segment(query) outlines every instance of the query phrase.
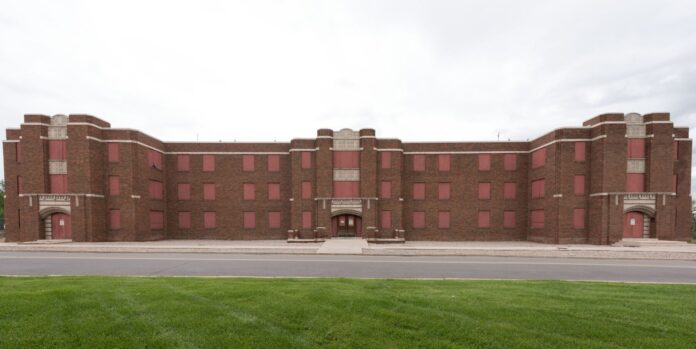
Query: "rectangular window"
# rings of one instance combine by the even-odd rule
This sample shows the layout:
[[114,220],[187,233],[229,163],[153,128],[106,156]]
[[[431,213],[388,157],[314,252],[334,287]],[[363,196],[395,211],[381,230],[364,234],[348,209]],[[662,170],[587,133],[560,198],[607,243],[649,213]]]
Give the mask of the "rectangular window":
[[333,181],[333,189],[334,197],[349,198],[360,197],[359,190],[359,186],[360,182],[356,181]]
[[425,183],[413,183],[413,199],[416,200],[424,200],[425,198]]
[[676,193],[677,193],[677,189],[678,177],[676,174],[672,176],[672,184],[673,192]]
[[626,179],[626,192],[644,192],[644,173],[628,173]]
[[268,200],[280,200],[280,184],[278,183],[268,183],[267,187],[268,191]]
[[679,150],[679,142],[675,141],[673,143],[673,147],[672,152],[673,160],[678,160],[679,153],[678,148]]
[[203,172],[211,172],[215,171],[215,156],[210,154],[205,154],[207,155],[203,155],[202,160],[203,158]]
[[121,229],[121,223],[120,210],[118,209],[112,209],[110,210],[109,211],[110,215],[109,220],[109,226],[111,230],[116,230]]
[[645,138],[636,138],[634,139],[627,139],[627,157],[631,159],[641,159],[645,158]]
[[574,156],[574,160],[578,162],[582,162],[585,161],[586,157],[586,142],[575,142]]
[[181,229],[190,229],[191,227],[191,212],[189,211],[182,211],[178,212],[178,227]]
[[276,154],[269,154],[267,158],[267,164],[268,172],[279,172],[280,170],[280,156]]
[[160,230],[164,229],[164,216],[163,211],[150,211],[149,215],[150,225],[150,229],[153,230]]
[[312,227],[312,212],[310,211],[303,211],[302,214],[302,228],[305,229],[311,229]]
[[21,153],[21,145],[18,141],[16,144],[15,142],[15,159],[17,163],[20,163],[22,158]]
[[381,181],[381,183],[380,198],[387,199],[391,198],[392,193],[391,192],[391,186],[392,182],[390,181]]
[[573,216],[574,228],[577,229],[581,229],[585,228],[585,209],[583,208],[574,208],[573,212]]
[[120,177],[118,176],[110,176],[108,177],[109,189],[109,195],[114,196],[119,195],[120,193]]
[[491,183],[489,182],[480,182],[478,185],[478,198],[482,200],[489,200],[491,197]]
[[509,210],[505,210],[503,216],[503,222],[504,228],[514,228],[516,225],[516,218],[515,211]]
[[215,200],[216,196],[216,185],[213,183],[204,183],[203,186],[203,199],[206,200]]
[[392,156],[391,152],[387,151],[383,151],[381,152],[380,153],[381,161],[380,161],[382,170],[383,169],[390,169],[391,167],[391,160]]
[[311,152],[306,151],[302,151],[304,152],[301,152],[301,168],[304,169],[310,169],[312,166],[312,161]]
[[340,169],[354,169],[360,167],[360,151],[333,151],[333,167]]
[[416,154],[415,156],[414,154],[412,158],[413,162],[413,171],[420,172],[426,171],[425,170],[425,155],[421,154]]
[[478,167],[479,171],[489,171],[491,168],[491,155],[489,154],[479,154],[478,157]]
[[253,183],[244,183],[243,186],[243,200],[255,200],[255,184]]
[[162,199],[163,197],[163,187],[162,182],[154,180],[149,180],[149,197],[152,199]]
[[478,227],[481,228],[489,228],[490,226],[490,211],[488,210],[482,210],[478,211]]
[[245,211],[247,212],[243,212],[243,227],[246,229],[254,229],[256,226],[256,217],[255,212],[251,211]]
[[177,198],[180,200],[190,200],[191,198],[191,187],[190,183],[178,183],[177,188]]
[[243,171],[246,172],[253,172],[255,169],[255,159],[254,155],[246,154],[248,155],[243,155]]
[[585,193],[585,176],[583,175],[575,175],[574,178],[574,194],[577,195],[584,195]]
[[119,162],[119,144],[117,143],[107,143],[107,154],[108,162],[114,163],[115,162]]
[[67,143],[65,140],[48,140],[49,152],[49,160],[57,160],[59,161],[66,160],[67,148],[66,149]]
[[438,183],[438,199],[441,200],[449,200],[450,198],[450,194],[451,184],[449,183]]
[[190,155],[183,154],[179,154],[178,156],[177,154],[177,170],[181,172],[191,171],[190,170]]
[[23,180],[21,176],[17,176],[17,192],[19,193],[23,193]]
[[160,152],[150,149],[148,149],[147,158],[147,162],[149,167],[154,168],[160,170],[163,168],[162,163],[162,155]]
[[423,211],[414,211],[412,214],[412,222],[413,228],[424,228],[425,226],[425,212]]
[[532,153],[532,168],[537,168],[542,167],[545,165],[546,161],[546,148],[542,148],[537,150]]
[[209,229],[217,228],[216,227],[216,212],[214,211],[206,211],[203,216],[204,220],[204,228]]
[[53,193],[67,193],[67,175],[63,174],[51,174],[49,175],[50,183],[50,192]]
[[538,210],[534,210],[530,211],[530,220],[531,228],[544,228],[544,226],[545,216],[543,209]]
[[448,154],[439,154],[438,157],[438,170],[442,172],[445,172],[450,171],[451,165],[451,156]]
[[538,179],[531,182],[531,197],[534,198],[543,198],[545,195],[545,179]]
[[513,171],[517,169],[517,154],[505,154],[504,157],[504,170],[509,171]]
[[448,211],[439,211],[438,214],[438,228],[443,229],[449,229],[450,227],[450,212]]
[[516,182],[505,182],[504,185],[504,199],[512,200],[516,199]]
[[268,227],[272,229],[275,229],[280,228],[280,221],[281,213],[277,211],[269,211],[268,214]]
[[307,181],[303,181],[301,184],[301,193],[302,199],[311,199],[312,197],[312,191],[311,182]]
[[392,228],[392,211],[388,210],[384,210],[382,211],[381,212],[381,221],[380,219],[382,229],[388,229]]

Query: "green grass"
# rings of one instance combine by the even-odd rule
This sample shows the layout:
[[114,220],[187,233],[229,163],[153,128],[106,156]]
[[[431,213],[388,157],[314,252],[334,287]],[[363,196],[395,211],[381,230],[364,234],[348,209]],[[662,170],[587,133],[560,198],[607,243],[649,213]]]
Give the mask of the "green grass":
[[64,347],[101,348],[121,347],[130,348],[400,348],[692,348],[696,345],[696,286],[538,281],[435,281],[324,279],[246,279],[88,277],[0,277],[0,348]]

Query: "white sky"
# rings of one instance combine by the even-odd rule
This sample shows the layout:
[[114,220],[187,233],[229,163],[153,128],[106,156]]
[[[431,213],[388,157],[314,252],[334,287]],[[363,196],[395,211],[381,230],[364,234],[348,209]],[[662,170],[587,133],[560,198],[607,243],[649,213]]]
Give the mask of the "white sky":
[[678,126],[696,125],[696,1],[335,1],[12,1],[0,0],[0,128],[17,127],[26,113],[58,114],[85,113],[103,118],[115,127],[135,128],[166,141],[233,141],[279,141],[316,136],[316,128],[376,128],[378,137],[397,137],[405,141],[472,140],[495,140],[499,131],[502,139],[525,140],[562,126],[579,126],[585,120],[600,113],[669,111]]

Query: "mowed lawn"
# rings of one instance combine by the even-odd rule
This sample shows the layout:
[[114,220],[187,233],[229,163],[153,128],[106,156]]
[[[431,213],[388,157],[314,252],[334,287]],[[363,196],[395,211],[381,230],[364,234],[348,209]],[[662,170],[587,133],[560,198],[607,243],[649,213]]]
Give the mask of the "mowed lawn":
[[1,277],[0,282],[0,348],[77,347],[92,348],[481,348],[696,348],[696,286],[538,281],[447,281],[407,280],[193,278],[82,277]]

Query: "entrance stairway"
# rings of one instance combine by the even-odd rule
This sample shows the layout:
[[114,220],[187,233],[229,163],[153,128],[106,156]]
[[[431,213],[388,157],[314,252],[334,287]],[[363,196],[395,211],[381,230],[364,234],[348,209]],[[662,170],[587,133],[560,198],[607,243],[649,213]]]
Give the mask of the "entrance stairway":
[[367,240],[360,238],[333,238],[325,241],[322,245],[317,251],[317,254],[363,254],[363,248],[367,248],[368,246]]
[[637,247],[660,246],[685,246],[689,243],[681,241],[661,240],[649,238],[625,238],[613,244],[613,246],[622,247]]

